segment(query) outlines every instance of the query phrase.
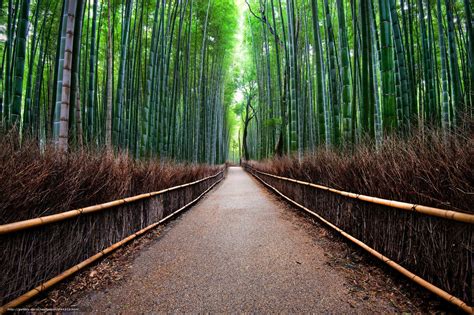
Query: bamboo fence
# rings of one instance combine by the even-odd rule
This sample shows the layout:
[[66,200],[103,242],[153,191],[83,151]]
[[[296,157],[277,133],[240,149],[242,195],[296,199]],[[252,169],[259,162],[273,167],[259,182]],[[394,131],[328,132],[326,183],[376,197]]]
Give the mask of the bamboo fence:
[[[261,182],[286,200],[314,216],[344,237],[354,243],[416,283],[468,313],[473,313],[474,309],[466,303],[472,303],[473,265],[472,267],[474,235],[472,227],[474,215],[460,212],[429,207],[356,194],[259,171],[245,163],[244,168]],[[393,211],[395,209],[406,211]]]
[[409,203],[385,199],[343,191],[317,184],[302,181],[290,178],[283,177],[252,169],[252,171],[260,174],[278,179],[303,185],[327,191],[346,197],[360,200],[392,208],[416,212],[455,221],[468,223],[470,224],[474,224],[474,214],[467,213],[451,210],[442,209],[420,205]]
[[1,225],[0,226],[0,247],[2,272],[0,276],[0,306],[0,314],[25,302],[116,249],[173,217],[196,202],[224,178],[226,170],[225,168],[216,174],[193,182],[154,192],[139,195],[85,208],[73,210],[53,215]]

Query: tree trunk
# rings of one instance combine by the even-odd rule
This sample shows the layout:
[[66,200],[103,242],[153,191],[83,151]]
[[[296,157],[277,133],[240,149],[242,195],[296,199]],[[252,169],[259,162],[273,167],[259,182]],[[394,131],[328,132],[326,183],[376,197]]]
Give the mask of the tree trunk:
[[245,161],[246,161],[250,160],[250,156],[249,151],[247,138],[248,136],[248,132],[249,124],[253,117],[253,114],[250,118],[249,113],[251,109],[251,103],[253,96],[251,95],[247,95],[246,111],[244,123],[243,138],[242,143],[243,141],[243,149],[244,157]]

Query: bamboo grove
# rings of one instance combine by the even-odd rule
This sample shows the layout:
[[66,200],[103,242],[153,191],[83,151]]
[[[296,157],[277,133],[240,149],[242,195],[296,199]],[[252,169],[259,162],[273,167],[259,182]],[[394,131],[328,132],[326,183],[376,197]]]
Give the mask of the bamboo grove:
[[237,8],[232,0],[36,0],[0,0],[1,44],[0,110],[2,127],[7,130],[15,130],[20,138],[33,137],[43,144],[54,143],[60,151],[85,146],[127,151],[133,156],[149,158],[153,157],[211,163],[221,163],[226,160],[229,145],[228,114],[228,102],[233,91],[226,90],[235,25]]
[[246,158],[259,159],[294,152],[301,153],[321,146],[337,148],[351,146],[362,141],[369,141],[379,145],[383,138],[393,135],[404,137],[427,126],[450,130],[463,123],[466,116],[472,118],[472,107],[474,96],[474,42],[472,4],[470,0],[267,0],[245,0],[247,7],[245,44],[251,56],[246,68],[254,68],[254,76],[248,76],[241,83],[246,98],[241,107],[243,117],[244,150],[248,146]]

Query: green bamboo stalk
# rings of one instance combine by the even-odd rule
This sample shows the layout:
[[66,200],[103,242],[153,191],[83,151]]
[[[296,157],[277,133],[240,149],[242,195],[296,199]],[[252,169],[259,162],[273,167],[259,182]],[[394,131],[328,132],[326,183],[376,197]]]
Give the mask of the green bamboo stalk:
[[288,0],[287,5],[288,26],[289,52],[289,106],[290,110],[289,112],[290,146],[290,150],[294,152],[298,152],[298,156],[301,157],[301,151],[298,143],[297,132],[297,120],[298,102],[296,92],[297,94],[297,49],[295,25],[294,2],[293,0]]
[[110,0],[108,0],[107,7],[107,83],[106,92],[107,98],[106,113],[105,144],[107,149],[111,150],[112,148],[112,100],[113,98],[112,93],[113,85],[112,87],[113,73],[113,61],[112,54],[113,56],[112,47],[112,29],[113,25],[111,23],[111,5]]
[[362,94],[361,101],[359,104],[360,118],[361,123],[360,128],[361,132],[364,136],[367,135],[372,139],[374,136],[374,108],[373,70],[372,71],[373,65],[371,61],[372,54],[372,46],[370,22],[370,8],[368,0],[360,0],[361,46],[361,51],[362,57],[361,68],[361,90]]
[[328,73],[329,93],[329,110],[331,114],[331,142],[337,146],[340,144],[341,118],[341,110],[338,87],[339,86],[338,75],[336,49],[331,16],[328,0],[324,0],[325,8],[325,12],[326,16],[325,20],[326,32],[327,56],[329,67]]
[[60,128],[61,122],[61,112],[62,94],[64,63],[65,46],[66,40],[67,17],[69,5],[70,0],[66,0],[63,2],[62,17],[60,27],[58,47],[56,64],[55,87],[56,85],[55,94],[55,101],[53,109],[53,117],[52,121],[53,125],[52,132],[52,137],[56,145],[59,149]]
[[470,80],[469,88],[466,89],[467,99],[466,103],[471,104],[471,112],[469,113],[472,118],[474,113],[472,109],[473,108],[472,104],[474,104],[474,25],[471,5],[472,1],[468,0],[464,0],[464,7],[466,28],[467,32],[468,44],[468,58],[467,62],[469,66]]
[[352,116],[351,91],[351,75],[350,64],[349,47],[347,35],[345,17],[343,0],[337,0],[337,6],[339,26],[339,37],[341,53],[342,81],[342,119],[343,141],[346,143],[353,143],[352,132]]
[[383,124],[384,132],[391,133],[397,129],[397,122],[396,103],[394,87],[395,85],[392,42],[392,33],[390,19],[390,6],[388,0],[380,0],[379,3],[381,30],[381,65],[382,87]]
[[442,88],[441,91],[442,95],[441,114],[441,126],[445,132],[449,129],[450,125],[450,119],[449,115],[450,109],[449,93],[448,70],[448,63],[446,46],[445,41],[443,25],[442,12],[441,0],[437,0],[437,4],[438,32],[440,47],[441,71]]
[[448,52],[450,63],[450,77],[451,81],[452,97],[453,103],[452,103],[454,115],[453,119],[453,123],[456,124],[460,123],[461,116],[465,109],[463,106],[463,99],[460,79],[458,59],[457,45],[455,39],[455,28],[453,18],[453,4],[452,0],[445,0],[446,13],[448,29]]
[[423,100],[423,121],[431,123],[434,121],[435,115],[434,92],[433,77],[433,65],[430,52],[425,20],[425,13],[423,4],[423,0],[418,0],[418,12],[422,46],[421,56],[423,63],[423,76],[425,88],[425,94]]
[[207,6],[206,15],[203,27],[204,27],[202,40],[201,51],[201,57],[199,77],[200,77],[199,82],[197,101],[196,108],[196,126],[195,143],[193,161],[198,163],[199,152],[201,152],[200,147],[200,141],[203,137],[202,133],[201,120],[201,114],[203,114],[204,103],[202,101],[204,97],[203,93],[204,83],[203,85],[204,75],[205,58],[206,56],[207,34],[209,15],[211,4],[211,0],[209,0]]
[[86,132],[88,144],[92,144],[96,136],[95,133],[97,132],[94,128],[94,121],[97,115],[96,102],[96,88],[96,64],[97,58],[96,53],[97,29],[97,20],[98,0],[94,0],[93,5],[93,12],[90,45],[89,72],[89,76],[87,100],[87,110],[86,108],[87,116],[87,134]]
[[64,62],[62,74],[62,85],[60,118],[59,129],[59,134],[58,149],[63,152],[68,151],[69,129],[69,117],[70,109],[69,109],[71,94],[70,96],[71,80],[71,74],[73,57],[74,29],[77,0],[69,0],[67,10],[66,36],[64,46]]
[[19,17],[15,51],[14,78],[13,101],[11,109],[11,125],[16,128],[20,129],[21,117],[21,111],[23,87],[23,80],[25,64],[27,40],[28,28],[28,20],[30,1],[28,0],[23,0],[21,4]]
[[13,1],[9,0],[8,3],[7,31],[7,39],[5,44],[6,56],[5,79],[5,86],[3,100],[5,105],[3,118],[5,122],[5,126],[10,129],[11,123],[11,100],[12,96],[11,93],[12,75],[11,66],[12,60],[13,38],[14,31],[13,30]]
[[124,140],[122,136],[124,130],[127,126],[124,126],[122,121],[123,117],[124,92],[125,84],[127,56],[127,51],[129,43],[129,39],[130,21],[132,13],[133,0],[127,0],[126,3],[123,22],[122,28],[121,41],[120,64],[118,77],[117,98],[117,104],[114,112],[113,131],[113,141],[115,145],[120,146],[124,144]]
[[[32,100],[31,93],[32,95],[32,85],[34,68],[34,64],[36,52],[38,45],[37,35],[38,35],[39,6],[41,5],[41,0],[38,0],[36,4],[35,14],[34,15],[33,30],[32,41],[31,39],[32,46],[30,49],[29,59],[28,66],[25,101],[23,111],[23,133],[32,134],[32,121],[36,118],[33,117]],[[44,28],[44,23],[41,31],[42,32]]]
[[401,113],[397,115],[399,128],[402,127],[406,133],[409,131],[410,127],[410,93],[409,79],[407,71],[406,62],[407,58],[405,54],[405,48],[403,43],[401,29],[396,7],[395,0],[390,0],[390,13],[395,47],[396,65],[396,71],[398,75],[399,98],[397,101],[397,112]]

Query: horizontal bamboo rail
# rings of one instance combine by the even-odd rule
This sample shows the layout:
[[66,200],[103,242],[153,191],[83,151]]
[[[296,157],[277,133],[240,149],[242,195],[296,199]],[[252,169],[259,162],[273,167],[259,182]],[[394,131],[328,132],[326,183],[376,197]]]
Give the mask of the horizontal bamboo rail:
[[420,277],[398,264],[353,236],[347,233],[321,216],[309,209],[293,200],[285,195],[277,189],[266,182],[258,176],[252,173],[253,176],[255,177],[265,185],[274,191],[279,195],[291,203],[317,218],[324,223],[336,231],[344,237],[362,248],[366,251],[386,264],[396,270],[409,279],[430,291],[441,298],[458,307],[469,314],[474,314],[474,308],[468,305],[463,301]]
[[448,210],[414,204],[403,202],[384,199],[365,195],[348,192],[339,190],[325,186],[302,181],[290,178],[275,175],[259,171],[251,167],[252,171],[260,174],[287,181],[316,188],[322,190],[329,191],[343,196],[389,207],[403,210],[416,212],[428,215],[465,223],[474,224],[474,214],[470,214],[452,210]]
[[2,225],[0,225],[0,235],[8,234],[14,232],[36,227],[61,221],[79,216],[85,214],[96,212],[126,204],[140,200],[145,199],[171,191],[194,185],[209,179],[219,176],[225,170],[222,170],[216,174],[196,181],[177,186],[154,192],[147,193],[121,199],[109,202],[64,212],[56,214],[20,221]]
[[[78,264],[70,268],[33,289],[27,292],[19,297],[0,307],[0,314],[4,314],[10,309],[14,308],[26,302],[42,292],[50,288],[72,275],[88,266],[99,259],[105,256],[134,239],[142,235],[152,229],[165,222],[180,212],[188,208],[195,203],[201,198],[222,180],[221,178],[207,189],[199,196],[184,206],[161,220],[146,227],[101,251]],[[222,171],[215,175],[208,177],[202,180],[214,177],[222,173]],[[178,187],[184,186],[182,185]]]

